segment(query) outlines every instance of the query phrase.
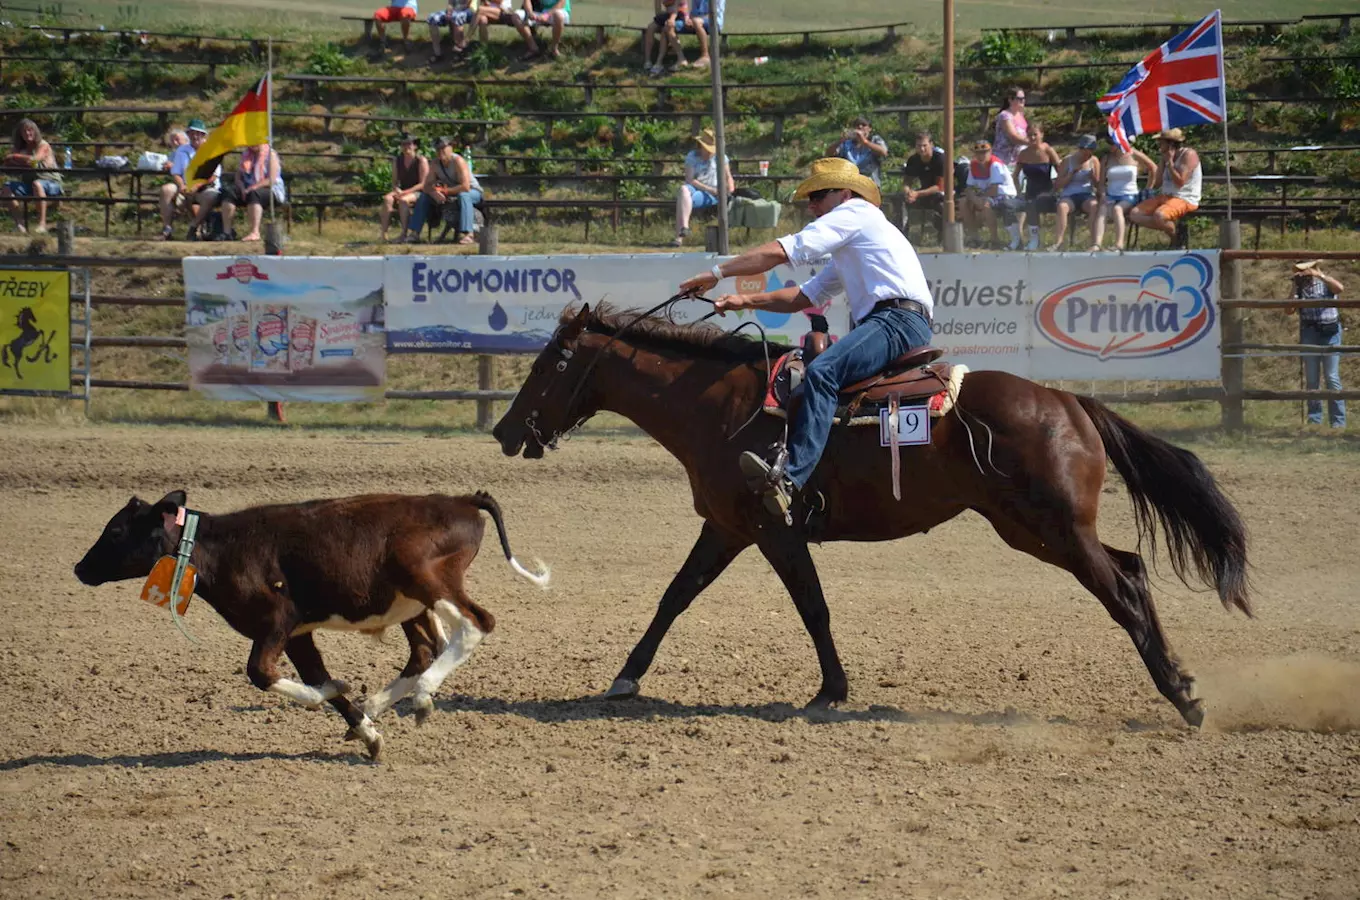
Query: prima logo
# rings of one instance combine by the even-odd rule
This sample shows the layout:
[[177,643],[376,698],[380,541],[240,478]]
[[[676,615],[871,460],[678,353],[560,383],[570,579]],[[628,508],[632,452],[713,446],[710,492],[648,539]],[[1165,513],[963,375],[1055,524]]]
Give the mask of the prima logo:
[[1213,271],[1208,259],[1191,253],[1167,265],[1159,265],[1139,275],[1096,277],[1064,285],[1041,298],[1035,307],[1035,325],[1044,338],[1062,349],[1101,360],[1149,358],[1175,353],[1192,345],[1209,333],[1216,317],[1211,291]]

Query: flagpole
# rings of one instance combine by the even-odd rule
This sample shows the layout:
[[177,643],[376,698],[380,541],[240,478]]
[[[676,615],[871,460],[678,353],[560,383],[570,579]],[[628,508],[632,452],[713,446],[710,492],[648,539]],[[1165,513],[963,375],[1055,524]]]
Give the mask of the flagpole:
[[[268,36],[267,41],[267,72],[266,76],[267,98],[267,140],[271,157],[274,153],[272,125],[272,36]],[[275,211],[274,192],[270,186],[270,223],[275,224]],[[272,171],[273,178],[277,179],[280,173]],[[270,160],[266,159],[264,164],[268,164]]]
[[1227,112],[1226,77],[1226,67],[1223,54],[1223,39],[1221,10],[1217,10],[1219,30],[1218,53],[1218,67],[1220,75],[1220,94],[1222,102],[1222,127],[1225,162],[1225,172],[1227,196],[1227,218],[1230,222],[1233,218],[1232,207],[1233,195],[1231,177],[1231,162],[1229,144]]

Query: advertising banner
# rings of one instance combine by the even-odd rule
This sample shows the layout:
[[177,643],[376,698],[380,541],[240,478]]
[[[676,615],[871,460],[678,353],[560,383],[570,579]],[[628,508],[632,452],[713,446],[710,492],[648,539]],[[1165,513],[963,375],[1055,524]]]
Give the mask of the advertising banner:
[[195,389],[224,400],[335,401],[381,400],[384,392],[385,362],[383,263],[382,258],[296,258],[257,256],[246,258],[186,258],[183,263],[186,304],[186,332],[191,385]]
[[[667,299],[681,281],[710,267],[717,258],[695,254],[607,255],[534,257],[402,256],[386,258],[386,291],[389,352],[537,353],[556,329],[563,309],[569,305],[608,303],[619,309],[648,309]],[[809,329],[808,315],[761,312],[729,315],[715,321],[729,329],[749,320],[759,324],[771,340],[798,342]],[[802,283],[817,269],[781,266],[762,276],[724,280],[711,294],[758,291]],[[698,300],[677,304],[670,314],[677,323],[693,322],[712,311],[711,306]],[[843,334],[849,326],[845,304],[839,301],[820,311],[828,317],[832,333]],[[760,333],[750,326],[746,331],[754,338]]]
[[66,270],[40,270],[0,269],[0,392],[49,393],[68,394],[71,386],[70,365],[70,275]]

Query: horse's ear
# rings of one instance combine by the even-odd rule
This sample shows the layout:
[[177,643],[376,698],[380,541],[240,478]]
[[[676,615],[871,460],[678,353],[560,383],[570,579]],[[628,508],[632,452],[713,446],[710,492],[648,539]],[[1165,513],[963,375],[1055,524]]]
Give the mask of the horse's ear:
[[583,304],[581,308],[572,319],[563,326],[561,330],[561,335],[564,340],[574,340],[585,328],[588,322],[589,310],[589,304]]

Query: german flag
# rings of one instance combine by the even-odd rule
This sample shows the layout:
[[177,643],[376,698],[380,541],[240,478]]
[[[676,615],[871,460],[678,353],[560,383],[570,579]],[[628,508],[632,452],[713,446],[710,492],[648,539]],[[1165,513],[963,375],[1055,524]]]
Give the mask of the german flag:
[[226,154],[242,147],[265,143],[268,139],[268,121],[269,75],[261,78],[217,128],[212,131],[195,153],[188,168],[188,180],[203,181],[210,180]]

